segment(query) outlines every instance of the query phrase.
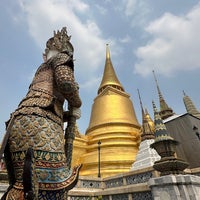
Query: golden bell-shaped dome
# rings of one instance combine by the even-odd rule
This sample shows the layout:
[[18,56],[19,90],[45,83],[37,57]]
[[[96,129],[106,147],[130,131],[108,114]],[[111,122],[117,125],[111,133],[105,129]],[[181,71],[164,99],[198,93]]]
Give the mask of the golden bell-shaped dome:
[[98,94],[93,103],[89,126],[86,132],[86,136],[88,137],[88,141],[87,152],[81,156],[81,161],[83,165],[79,175],[86,176],[92,176],[97,177],[98,173],[98,142],[101,141],[100,150],[100,163],[101,177],[105,177],[113,175],[120,173],[128,172],[132,164],[135,160],[135,157],[138,151],[138,147],[140,143],[140,131],[141,127],[137,120],[132,102],[129,95],[125,92],[115,73],[110,57],[109,49],[107,44],[106,55],[106,59],[103,77],[100,86],[98,90]]

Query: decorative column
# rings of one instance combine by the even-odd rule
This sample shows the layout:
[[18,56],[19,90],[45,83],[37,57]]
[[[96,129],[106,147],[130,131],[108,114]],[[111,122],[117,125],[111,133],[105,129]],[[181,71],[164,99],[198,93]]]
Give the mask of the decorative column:
[[154,114],[155,132],[155,140],[151,147],[155,149],[161,157],[161,159],[155,162],[153,166],[155,170],[160,172],[161,177],[155,178],[151,178],[148,183],[148,184],[151,189],[152,195],[154,200],[190,200],[188,199],[199,200],[200,198],[200,177],[192,175],[185,175],[184,170],[188,165],[188,163],[181,159],[175,157],[175,148],[179,143],[171,137],[167,132],[166,128],[160,116],[153,101]]
[[98,177],[100,178],[101,177],[100,168],[100,149],[101,141],[99,139],[98,144]]
[[154,116],[155,132],[155,139],[154,143],[149,146],[157,151],[157,152],[161,157],[161,159],[155,162],[153,166],[155,170],[159,171],[161,176],[171,174],[184,174],[183,170],[187,168],[188,167],[188,163],[181,159],[175,157],[175,149],[176,147],[179,143],[175,140],[168,134],[165,126],[155,105],[153,101]]

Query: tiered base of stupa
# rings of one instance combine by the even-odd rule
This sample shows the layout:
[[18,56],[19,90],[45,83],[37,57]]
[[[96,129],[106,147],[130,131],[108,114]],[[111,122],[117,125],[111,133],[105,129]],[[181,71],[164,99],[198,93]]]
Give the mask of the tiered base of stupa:
[[153,166],[155,161],[159,160],[160,158],[160,157],[154,149],[150,148],[150,146],[154,141],[154,139],[149,139],[141,142],[138,153],[136,157],[136,161],[132,164],[131,171],[140,169]]

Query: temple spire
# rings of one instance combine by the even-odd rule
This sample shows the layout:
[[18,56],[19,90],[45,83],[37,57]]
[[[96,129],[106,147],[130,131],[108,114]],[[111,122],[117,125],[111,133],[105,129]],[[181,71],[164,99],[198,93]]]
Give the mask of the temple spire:
[[142,127],[141,142],[139,148],[139,150],[137,154],[135,162],[132,164],[131,171],[134,170],[140,170],[140,169],[149,167],[153,166],[154,162],[160,159],[160,157],[154,149],[150,148],[150,146],[154,141],[155,137],[154,132],[154,123],[149,114],[146,108],[144,112],[144,110],[141,99],[139,90],[138,89],[138,94],[140,102],[142,113]]
[[104,72],[102,80],[100,86],[98,90],[98,94],[100,94],[105,88],[109,86],[112,87],[113,87],[119,90],[124,91],[124,90],[120,82],[117,77],[111,61],[109,46],[107,43],[106,48],[106,58]]
[[161,157],[161,159],[155,162],[153,166],[154,169],[160,172],[160,176],[162,176],[172,174],[184,174],[183,170],[187,167],[188,167],[188,163],[183,160],[179,158],[175,157],[175,148],[179,143],[178,141],[174,140],[174,138],[170,136],[170,135],[167,130],[165,125],[162,120],[160,115],[156,107],[154,102],[152,102],[153,106],[154,113],[155,133],[155,141],[149,147],[154,148]]
[[[140,94],[139,89],[137,89],[140,102],[141,109],[142,113],[142,130],[141,139],[142,137],[141,141],[143,141],[147,139],[153,139],[155,138],[152,129],[154,129],[154,124],[152,120],[152,122],[150,121],[151,119],[147,110],[146,108],[144,112],[144,109],[142,103],[141,97]],[[152,126],[153,124],[153,128]]]
[[155,104],[154,101],[152,103],[154,112],[154,116],[155,130],[155,142],[158,141],[165,140],[170,139],[168,140],[173,140],[173,138],[168,134],[165,124],[163,122],[158,110],[157,109]]
[[140,103],[142,114],[142,120],[144,118],[145,114],[144,109],[142,103],[142,102],[140,94],[139,89],[137,89]]
[[106,59],[110,59],[110,53],[109,46],[110,45],[106,44]]
[[130,169],[130,165],[135,161],[136,154],[138,151],[139,145],[141,141],[141,127],[137,119],[133,105],[129,94],[125,92],[116,75],[111,61],[109,48],[107,44],[106,51],[106,57],[104,71],[102,78],[101,84],[99,88],[98,93],[93,102],[91,112],[89,125],[85,133],[88,139],[88,145],[86,150],[86,154],[80,159],[83,164],[80,175],[98,176],[98,170],[99,163],[97,158],[98,152],[97,144],[99,140],[101,143],[101,164],[101,177],[105,177],[115,175],[119,173],[123,173]]
[[191,99],[187,94],[186,96],[186,94],[183,90],[183,96],[184,94],[183,101],[185,105],[185,107],[188,113],[198,118],[200,118],[200,113],[195,106]]
[[163,120],[173,115],[174,114],[172,109],[169,107],[164,99],[158,84],[157,78],[156,78],[154,70],[152,71],[153,73],[156,84],[157,89],[159,97],[160,107],[160,115]]

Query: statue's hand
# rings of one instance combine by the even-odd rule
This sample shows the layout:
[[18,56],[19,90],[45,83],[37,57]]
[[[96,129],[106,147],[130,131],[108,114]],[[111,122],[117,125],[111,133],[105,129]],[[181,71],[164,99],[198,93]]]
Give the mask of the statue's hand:
[[70,115],[74,116],[77,120],[78,119],[81,117],[81,112],[80,108],[72,107],[70,109]]
[[79,84],[76,82],[74,82],[74,87],[75,85],[76,90],[79,90]]

